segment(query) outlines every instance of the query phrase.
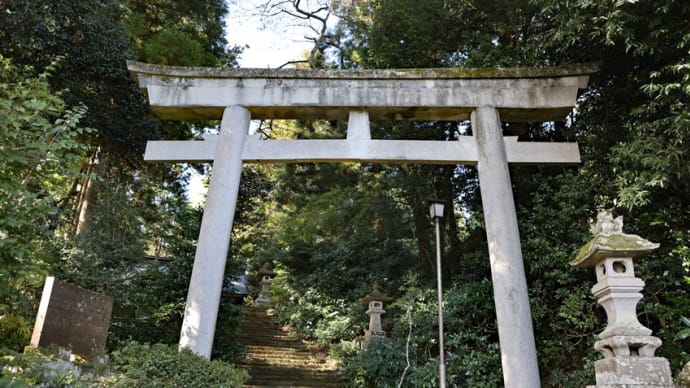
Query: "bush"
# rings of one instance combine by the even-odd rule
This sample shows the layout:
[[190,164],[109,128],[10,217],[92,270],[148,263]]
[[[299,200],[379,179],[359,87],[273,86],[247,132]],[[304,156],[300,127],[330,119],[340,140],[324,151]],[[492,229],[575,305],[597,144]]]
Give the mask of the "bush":
[[405,346],[397,341],[386,339],[381,339],[370,344],[367,349],[350,360],[344,368],[342,372],[354,387],[395,387],[402,374],[406,364],[405,350]]
[[0,349],[6,349],[14,351],[19,351],[29,342],[31,331],[29,324],[21,317],[16,315],[9,314],[0,316]]
[[107,366],[99,362],[89,362],[78,357],[71,361],[71,352],[54,347],[37,349],[30,349],[22,353],[8,352],[4,354],[0,360],[0,386],[19,388],[36,386],[47,387],[86,387],[94,385],[99,377],[106,373]]
[[186,349],[178,352],[177,347],[163,344],[143,344],[132,342],[120,350],[111,354],[113,367],[117,374],[109,378],[103,385],[111,387],[153,386],[170,387],[176,386],[183,387],[239,387],[249,379],[248,373],[231,364],[220,361],[210,361]]

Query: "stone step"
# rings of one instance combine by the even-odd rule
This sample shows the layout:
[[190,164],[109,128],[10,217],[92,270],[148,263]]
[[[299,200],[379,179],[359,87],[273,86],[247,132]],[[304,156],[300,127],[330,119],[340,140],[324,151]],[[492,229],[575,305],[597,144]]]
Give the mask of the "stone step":
[[298,376],[321,376],[328,377],[339,376],[339,372],[334,369],[317,370],[312,368],[296,367],[267,366],[265,365],[257,365],[252,367],[257,376],[265,376],[278,375],[283,376],[287,375]]
[[298,357],[293,357],[278,355],[250,355],[246,357],[240,362],[251,364],[249,363],[256,362],[277,364],[278,363],[291,364],[298,365],[296,364],[305,365],[320,365],[324,363],[316,358]]
[[262,388],[266,387],[277,388],[312,388],[316,387],[325,388],[341,388],[345,386],[343,383],[328,383],[320,382],[314,383],[296,382],[292,381],[278,382],[269,381],[258,384],[253,383],[248,385],[243,385],[243,388]]
[[272,330],[274,329],[262,328],[254,328],[249,332],[240,332],[236,335],[246,337],[263,336],[272,336],[290,338],[299,338],[293,335],[288,332],[278,329]]
[[307,358],[287,357],[276,355],[269,356],[250,356],[238,362],[249,364],[255,363],[274,364],[300,365],[319,366],[323,365],[324,361],[314,358]]
[[310,385],[302,385],[292,384],[288,385],[290,382],[270,382],[259,385],[250,384],[252,385],[243,385],[243,388],[262,388],[266,387],[277,388],[310,388],[314,387],[331,388],[340,388],[344,387],[344,383],[326,383],[320,382],[316,384]]
[[277,374],[275,375],[254,375],[248,384],[257,385],[279,384],[284,385],[309,385],[320,384],[322,385],[327,383],[343,385],[340,376],[334,375],[327,376],[319,375],[312,376],[308,375],[281,375]]
[[316,357],[295,355],[272,353],[250,353],[246,355],[247,360],[251,360],[255,359],[269,361],[267,360],[276,361],[291,361],[304,363],[308,363],[311,361],[317,361]]
[[244,347],[246,352],[244,358],[239,365],[248,371],[253,378],[244,386],[248,388],[269,387],[273,388],[286,387],[296,388],[316,387],[331,388],[342,387],[346,385],[339,373],[333,366],[327,363],[323,357],[317,357],[309,348],[308,344],[290,332],[288,328],[282,326],[275,316],[268,316],[265,309],[244,307],[243,311],[244,317],[243,326],[236,338],[238,343]]
[[276,388],[311,388],[315,387],[328,388],[342,388],[344,385],[341,383],[320,383],[313,385],[284,385],[287,383],[277,383],[273,384],[251,385],[243,385],[243,388],[263,388],[267,387]]
[[276,366],[279,367],[302,368],[308,368],[317,371],[333,371],[332,367],[321,361],[317,360],[307,360],[273,359],[249,359],[238,362],[241,365],[256,367],[264,366],[268,367],[272,367]]
[[253,345],[245,345],[248,352],[280,352],[293,353],[291,354],[298,353],[304,353],[308,352],[305,347],[301,347],[279,346]]
[[245,334],[241,333],[235,336],[238,341],[249,341],[264,340],[281,341],[299,343],[303,342],[297,337],[281,334],[266,333],[256,334]]
[[303,341],[296,339],[292,338],[264,337],[260,336],[255,338],[249,337],[236,337],[237,341],[241,344],[248,345],[263,345],[264,342],[269,346],[273,344],[279,345],[286,345],[281,347],[304,347]]

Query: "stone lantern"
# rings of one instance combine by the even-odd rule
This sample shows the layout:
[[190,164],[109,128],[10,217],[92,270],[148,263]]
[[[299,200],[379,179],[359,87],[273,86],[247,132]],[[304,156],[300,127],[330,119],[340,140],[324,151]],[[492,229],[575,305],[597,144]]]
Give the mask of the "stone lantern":
[[364,297],[360,299],[361,303],[368,304],[369,309],[365,312],[370,316],[368,329],[365,329],[364,344],[368,344],[373,339],[385,338],[385,333],[382,328],[381,320],[381,316],[385,311],[382,304],[390,302],[392,298],[387,296],[381,291],[381,287],[379,283],[375,282],[370,293]]
[[641,258],[658,248],[659,244],[651,242],[636,235],[622,233],[623,220],[621,216],[615,219],[607,212],[600,212],[597,217],[597,224],[591,229],[595,237],[582,248],[570,265],[580,267],[594,267],[598,282],[592,287],[592,293],[606,311],[608,323],[606,328],[598,336],[599,340],[594,345],[595,349],[603,354],[604,358],[595,362],[596,386],[610,388],[639,387],[674,388],[668,361],[662,357],[655,357],[654,353],[662,343],[660,339],[651,335],[652,331],[641,324],[637,319],[636,306],[642,296],[640,292],[644,286],[644,282],[635,276],[633,260]]
[[273,271],[270,262],[265,262],[259,270],[258,274],[263,278],[260,283],[261,289],[257,298],[254,302],[254,306],[266,305],[270,303],[271,301],[270,284],[271,286],[272,278],[276,275]]

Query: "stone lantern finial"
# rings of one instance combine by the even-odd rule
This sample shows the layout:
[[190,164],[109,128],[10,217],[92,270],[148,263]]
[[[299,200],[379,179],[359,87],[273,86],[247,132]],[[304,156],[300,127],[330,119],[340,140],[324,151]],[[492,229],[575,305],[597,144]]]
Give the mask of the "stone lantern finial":
[[389,303],[393,298],[386,296],[381,289],[381,285],[377,282],[375,282],[372,287],[372,291],[360,300],[362,304],[368,304],[369,308],[366,312],[370,318],[368,329],[365,329],[365,334],[364,343],[367,344],[373,339],[380,338],[385,338],[385,333],[382,328],[381,319],[381,315],[386,312],[383,308],[383,303]]
[[602,211],[597,216],[597,223],[591,228],[595,237],[581,249],[576,258],[569,264],[579,267],[595,267],[597,282],[592,289],[592,293],[606,311],[608,323],[606,328],[598,335],[599,339],[594,345],[595,349],[602,353],[605,359],[595,361],[596,387],[619,388],[629,387],[670,388],[674,387],[668,362],[664,357],[654,357],[655,350],[662,344],[660,339],[651,335],[652,331],[641,324],[637,319],[636,306],[642,296],[640,292],[644,286],[642,279],[635,277],[633,259],[641,258],[659,247],[659,243],[653,243],[636,235],[625,234],[622,230],[623,217],[613,218],[610,212]]

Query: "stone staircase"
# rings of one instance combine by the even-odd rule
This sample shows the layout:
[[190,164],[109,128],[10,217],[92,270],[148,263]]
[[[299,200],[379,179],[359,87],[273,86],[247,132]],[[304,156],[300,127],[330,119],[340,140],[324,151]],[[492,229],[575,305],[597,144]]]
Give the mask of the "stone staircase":
[[335,366],[327,362],[327,352],[298,338],[286,328],[281,327],[276,318],[268,313],[265,308],[247,306],[243,308],[244,319],[241,330],[237,337],[238,343],[246,349],[246,356],[238,363],[249,372],[252,378],[246,387],[286,387],[322,387],[326,388],[344,387],[345,385]]

